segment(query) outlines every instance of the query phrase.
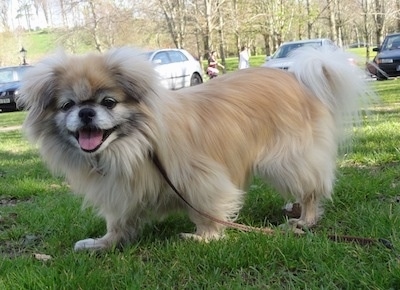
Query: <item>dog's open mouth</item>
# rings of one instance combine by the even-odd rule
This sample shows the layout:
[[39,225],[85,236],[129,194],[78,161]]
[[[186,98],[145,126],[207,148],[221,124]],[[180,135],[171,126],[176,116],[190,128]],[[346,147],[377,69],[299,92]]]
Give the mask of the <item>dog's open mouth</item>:
[[75,137],[76,137],[80,146],[83,151],[90,152],[94,152],[100,148],[100,147],[103,143],[111,134],[115,129],[115,128],[110,129],[106,130],[102,130],[97,128],[88,127],[84,127],[77,132]]

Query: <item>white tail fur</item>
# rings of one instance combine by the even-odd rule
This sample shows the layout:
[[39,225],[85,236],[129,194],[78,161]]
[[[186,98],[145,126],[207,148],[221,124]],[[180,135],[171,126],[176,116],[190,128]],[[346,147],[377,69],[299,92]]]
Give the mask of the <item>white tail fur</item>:
[[310,47],[296,49],[291,56],[293,61],[293,66],[288,70],[295,74],[296,78],[313,92],[318,99],[327,106],[335,118],[338,127],[343,130],[342,141],[348,137],[346,133],[351,132],[352,126],[360,124],[360,110],[371,102],[372,91],[368,87],[365,76],[365,72],[354,64],[354,56],[339,49],[335,50],[327,48],[321,49]]

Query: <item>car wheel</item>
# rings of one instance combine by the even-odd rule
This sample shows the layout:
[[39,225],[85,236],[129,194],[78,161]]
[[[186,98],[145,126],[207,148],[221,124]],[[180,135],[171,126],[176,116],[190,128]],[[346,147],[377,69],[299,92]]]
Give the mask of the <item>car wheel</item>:
[[191,78],[190,85],[191,86],[197,85],[202,83],[203,82],[202,78],[198,73],[194,73]]

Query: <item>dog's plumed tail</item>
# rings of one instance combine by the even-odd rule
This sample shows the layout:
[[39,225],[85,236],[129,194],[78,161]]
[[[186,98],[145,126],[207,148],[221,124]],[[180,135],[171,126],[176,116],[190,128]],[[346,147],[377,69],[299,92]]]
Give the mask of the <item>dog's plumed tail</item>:
[[343,143],[349,136],[352,131],[353,125],[359,125],[361,121],[360,114],[360,110],[367,107],[370,104],[374,97],[372,92],[368,87],[364,71],[359,68],[354,62],[355,58],[354,56],[339,49],[334,50],[329,48],[321,49],[317,49],[309,47],[300,48],[293,52],[291,56],[293,64],[289,71],[293,73],[299,81],[307,87],[331,112],[335,119],[338,128],[339,140]]

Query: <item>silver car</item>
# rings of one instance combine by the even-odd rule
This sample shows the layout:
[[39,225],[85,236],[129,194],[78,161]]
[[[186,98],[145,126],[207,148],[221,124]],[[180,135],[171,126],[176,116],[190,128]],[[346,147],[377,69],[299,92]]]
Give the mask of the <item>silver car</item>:
[[291,60],[289,59],[290,53],[298,48],[306,46],[323,47],[327,46],[333,49],[339,48],[329,39],[321,38],[317,38],[319,39],[299,40],[301,41],[286,42],[280,45],[280,46],[277,50],[272,56],[269,57],[268,56],[266,62],[261,66],[266,67],[276,68],[288,70],[292,64]]
[[155,69],[160,76],[162,85],[167,88],[173,90],[200,84],[203,82],[202,74],[203,70],[198,60],[197,60],[189,53],[185,50],[181,49],[161,49],[159,50],[151,51],[146,54],[147,59],[155,65]]

